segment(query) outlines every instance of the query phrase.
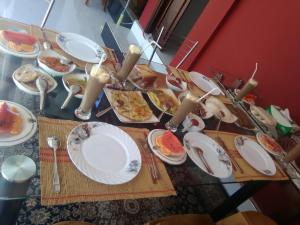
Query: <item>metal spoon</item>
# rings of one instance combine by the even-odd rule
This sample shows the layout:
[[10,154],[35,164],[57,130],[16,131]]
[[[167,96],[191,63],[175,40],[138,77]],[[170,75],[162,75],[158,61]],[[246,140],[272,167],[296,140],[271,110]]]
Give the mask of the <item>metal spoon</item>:
[[60,191],[60,183],[58,171],[57,166],[57,161],[56,152],[59,146],[60,146],[60,142],[58,138],[54,136],[52,136],[47,138],[47,142],[50,148],[51,147],[53,149],[54,157],[53,174],[53,188],[55,193],[59,193]]
[[73,96],[77,94],[81,91],[81,87],[78,85],[72,85],[71,84],[70,89],[68,93],[68,95],[63,104],[61,107],[61,109],[67,108],[66,107]]
[[70,65],[74,64],[74,62],[68,59],[60,58],[60,63],[66,65]]
[[51,49],[51,47],[52,47],[50,42],[47,41],[47,39],[44,29],[42,29],[42,33],[44,41],[43,44],[44,51],[45,50]]
[[40,93],[40,110],[42,111],[44,107],[46,95],[47,89],[48,91],[48,83],[46,79],[42,76],[41,76],[37,78],[36,82],[36,86],[38,89]]

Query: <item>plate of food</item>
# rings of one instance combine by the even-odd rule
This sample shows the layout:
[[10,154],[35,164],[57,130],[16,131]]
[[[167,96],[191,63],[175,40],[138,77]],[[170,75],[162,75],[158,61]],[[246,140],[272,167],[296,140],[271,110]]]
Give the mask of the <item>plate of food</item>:
[[257,129],[253,123],[250,119],[248,115],[241,109],[231,104],[225,104],[226,106],[232,114],[233,114],[238,118],[236,122],[235,123],[237,126],[247,130],[255,130]]
[[82,123],[72,129],[67,139],[67,149],[70,159],[78,170],[87,177],[97,182],[110,185],[116,185],[126,183],[133,179],[138,175],[142,165],[142,161],[140,151],[135,142],[128,134],[121,129],[113,125],[101,122],[90,122],[86,123]]
[[193,71],[189,73],[190,78],[195,85],[205,92],[208,92],[215,88],[218,88],[212,92],[212,95],[218,95],[223,94],[218,86],[210,79],[204,75],[200,73]]
[[77,98],[82,99],[83,95],[84,94],[87,83],[88,77],[85,73],[76,73],[72,74],[67,74],[62,77],[63,84],[66,90],[69,92],[70,89],[69,89],[71,85],[79,85],[81,89],[79,93],[74,96]]
[[0,50],[1,50],[6,53],[9,54],[19,57],[28,58],[35,58],[38,54],[40,50],[39,44],[37,39],[35,37],[25,33],[8,30],[0,30]]
[[43,69],[48,73],[54,76],[62,76],[69,73],[73,72],[76,68],[76,66],[74,63],[66,64],[64,63],[69,61],[66,58],[59,54],[54,51],[50,50],[44,50],[46,51],[41,51],[38,57],[38,62],[39,66]]
[[167,110],[165,113],[172,116],[173,115],[174,115],[178,108],[180,104],[179,100],[177,98],[171,90],[167,89],[155,89],[157,90],[152,90],[147,92],[147,94],[150,100],[160,111],[165,111],[167,108]]
[[275,127],[277,123],[275,119],[265,110],[262,107],[251,105],[250,108],[251,113],[255,116],[255,118],[263,124],[269,127]]
[[181,143],[175,135],[171,132],[167,130],[161,129],[156,129],[151,131],[148,135],[148,143],[153,153],[163,161],[169,164],[174,165],[180,165],[184,163],[186,161],[187,157],[186,151],[184,149]]
[[257,140],[261,146],[265,149],[270,153],[274,155],[280,155],[284,153],[284,151],[283,149],[274,139],[267,135],[261,132],[258,132],[256,135]]
[[60,48],[68,54],[79,60],[90,63],[98,63],[103,55],[104,55],[104,59],[105,61],[107,57],[105,52],[103,48],[101,48],[98,44],[91,40],[81,35],[74,33],[61,33],[56,36],[56,41]]
[[171,89],[176,92],[183,92],[187,90],[187,82],[183,81],[181,78],[177,77],[172,73],[168,73],[166,76],[166,81],[167,87]]
[[123,91],[106,88],[105,87],[104,91],[116,115],[121,122],[126,123],[155,123],[160,122],[155,116],[147,103],[143,97],[140,91]]
[[276,174],[276,167],[273,160],[269,154],[264,150],[264,148],[255,141],[245,136],[236,136],[234,140],[234,143],[236,148],[239,153],[249,164],[251,166],[256,170],[261,173],[268,176],[272,176]]
[[41,69],[37,68],[30,64],[27,64],[22,66],[15,71],[12,76],[14,82],[19,89],[29,94],[35,95],[39,95],[39,91],[37,87],[36,86],[36,79],[41,76],[42,76],[47,80],[48,84],[48,89],[47,93],[49,93],[55,89],[57,85],[57,83],[54,78],[47,74],[42,71]]
[[162,75],[153,70],[146,64],[136,64],[130,73],[129,77],[128,75],[128,80],[137,88],[141,90],[147,90],[155,88],[155,83],[158,77]]
[[193,162],[202,170],[206,173],[212,176],[220,178],[226,178],[232,175],[232,164],[229,157],[223,148],[214,140],[208,136],[198,132],[189,132],[183,137],[183,142],[188,155]]
[[11,146],[23,143],[32,137],[35,133],[37,129],[37,122],[36,118],[28,109],[21,105],[10,101],[0,100],[0,146]]
[[213,113],[216,117],[221,118],[222,121],[226,123],[232,123],[236,122],[238,118],[232,113],[230,111],[225,105],[225,104],[215,97],[213,96],[209,96],[211,97],[208,97],[205,103],[205,105],[207,109],[210,113]]

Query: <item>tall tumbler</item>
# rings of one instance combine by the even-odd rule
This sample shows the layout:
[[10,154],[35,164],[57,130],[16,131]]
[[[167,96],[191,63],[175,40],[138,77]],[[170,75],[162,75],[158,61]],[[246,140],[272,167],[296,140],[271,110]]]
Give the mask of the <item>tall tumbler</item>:
[[91,111],[94,104],[97,99],[99,94],[105,85],[110,81],[111,77],[108,71],[104,66],[98,67],[98,65],[94,65],[92,68],[87,84],[81,103],[79,107],[75,111],[75,116],[79,118],[79,119],[86,120],[90,119],[91,115]]
[[127,78],[133,68],[139,59],[141,55],[142,51],[141,50],[138,46],[134,45],[130,45],[128,49],[128,51],[122,64],[121,69],[117,72],[116,77],[119,81],[124,82]]
[[186,118],[186,116],[196,108],[199,103],[197,102],[198,98],[189,92],[183,100],[181,104],[178,108],[174,115],[169,122],[166,123],[165,126],[167,129],[173,131],[171,132],[176,132],[178,127],[182,121]]
[[251,78],[247,82],[239,92],[235,98],[238,101],[242,99],[251,91],[258,85],[258,82],[255,80]]

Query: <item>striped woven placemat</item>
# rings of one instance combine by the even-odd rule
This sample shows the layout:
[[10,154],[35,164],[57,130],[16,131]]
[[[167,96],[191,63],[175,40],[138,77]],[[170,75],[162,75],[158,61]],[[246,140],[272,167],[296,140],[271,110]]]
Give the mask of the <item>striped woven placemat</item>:
[[[267,176],[261,173],[256,170],[246,162],[238,152],[235,147],[234,142],[234,138],[239,135],[234,133],[217,131],[207,130],[205,130],[204,133],[212,138],[214,138],[217,136],[221,138],[224,142],[229,152],[227,152],[236,162],[242,169],[243,173],[238,169],[235,172],[233,169],[233,177],[234,175],[236,181],[239,182],[251,181],[256,180],[288,180],[289,178],[279,165],[278,165],[276,161],[274,161],[276,168],[276,174],[273,176]],[[256,138],[253,136],[248,136],[248,137],[254,139],[252,140],[256,141]]]
[[[145,198],[162,197],[176,195],[176,192],[174,188],[164,165],[160,160],[156,158],[161,177],[156,184],[153,184],[147,165],[149,161],[149,155],[141,151],[142,159],[142,167],[137,177],[127,183],[119,185],[107,185],[98,183],[93,181],[78,171],[69,158],[66,148],[66,143],[67,137],[70,132],[79,122],[64,120],[49,119],[43,117],[39,117],[39,137],[40,159],[41,201],[42,205],[54,205],[78,202],[98,201]],[[54,193],[52,186],[53,162],[53,151],[47,145],[46,137],[55,135],[61,140],[61,146],[57,151],[58,169],[61,185],[61,189],[60,193]],[[138,138],[144,138],[144,133],[149,131],[147,129],[120,127],[126,132],[135,140]]]

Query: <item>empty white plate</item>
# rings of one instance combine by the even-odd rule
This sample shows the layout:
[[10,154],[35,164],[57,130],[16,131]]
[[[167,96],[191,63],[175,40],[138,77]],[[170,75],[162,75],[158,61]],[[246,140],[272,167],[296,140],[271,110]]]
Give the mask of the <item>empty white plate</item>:
[[234,141],[235,145],[236,148],[242,157],[255,169],[261,173],[268,176],[274,176],[276,172],[276,168],[274,162],[268,153],[256,142],[247,137],[243,136],[237,136]]
[[74,128],[70,133],[67,139],[67,149],[71,160],[78,170],[94,181],[106,184],[115,185],[125,183],[131,180],[137,176],[140,170],[142,162],[140,152],[135,142],[126,132],[115,126],[106,123],[98,122],[90,122],[86,123],[83,123]]
[[[232,165],[228,155],[222,147],[218,143],[208,136],[198,132],[188,132],[184,137],[183,142],[188,155],[195,164],[201,169],[208,174],[215,177],[222,178],[226,178],[232,175]],[[207,162],[213,173],[213,174],[209,173],[206,168],[198,153],[197,152],[196,148],[202,149],[204,158]],[[220,160],[221,159],[226,160],[226,163]]]
[[60,48],[67,53],[72,56],[80,60],[91,63],[97,63],[99,62],[102,55],[104,54],[106,60],[106,54],[103,48],[102,48],[97,44],[93,41],[85,37],[75,33],[61,33],[56,36],[56,41]]
[[208,92],[214,88],[218,88],[212,92],[212,95],[220,95],[222,93],[221,91],[215,83],[209,79],[209,78],[202,74],[194,71],[190,72],[189,73],[190,79],[191,79],[193,83],[201,89],[206,92]]

